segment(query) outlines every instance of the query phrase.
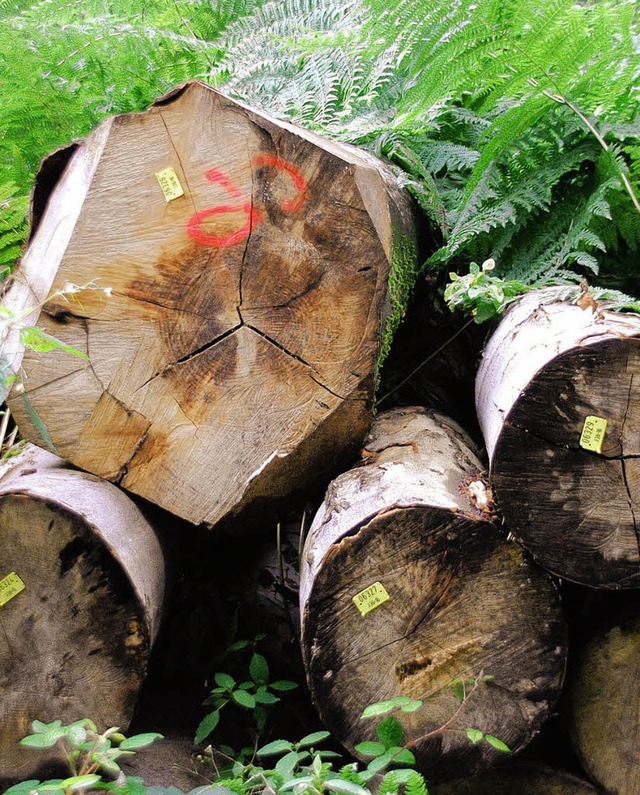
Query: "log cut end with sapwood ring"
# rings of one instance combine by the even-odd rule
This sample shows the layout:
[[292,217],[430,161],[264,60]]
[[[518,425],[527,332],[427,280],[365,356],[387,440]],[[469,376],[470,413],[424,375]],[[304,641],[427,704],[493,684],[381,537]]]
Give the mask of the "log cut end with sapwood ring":
[[153,641],[158,628],[164,588],[164,566],[160,546],[152,530],[135,505],[117,487],[88,474],[66,469],[62,459],[30,445],[2,468],[0,480],[0,542],[2,570],[0,574],[0,730],[0,777],[27,777],[43,760],[43,756],[17,743],[30,732],[32,720],[71,722],[90,717],[102,730],[114,725],[125,729],[131,719]]
[[[496,763],[504,754],[485,741],[473,744],[465,732],[470,727],[500,739],[515,751],[525,746],[537,732],[559,693],[564,672],[565,634],[557,593],[548,576],[523,557],[522,549],[503,538],[490,520],[490,498],[482,480],[482,467],[471,442],[461,428],[437,413],[414,408],[395,410],[377,417],[365,446],[363,463],[332,482],[305,544],[301,578],[302,646],[310,689],[324,725],[350,750],[363,739],[375,739],[375,722],[361,720],[361,714],[369,704],[402,696],[424,701],[423,707],[412,713],[396,713],[405,731],[405,743],[415,754],[420,768],[431,781],[469,775]],[[463,680],[466,696],[460,705],[455,680]]]
[[[12,311],[43,302],[39,323],[46,332],[90,357],[87,362],[60,351],[24,355],[24,394],[10,403],[23,434],[37,440],[45,429],[59,453],[81,468],[115,482],[191,522],[213,524],[260,498],[283,496],[333,468],[341,456],[355,454],[369,426],[377,365],[389,321],[401,311],[388,287],[393,277],[396,298],[412,280],[417,262],[412,202],[383,164],[370,155],[261,114],[200,83],[188,83],[163,98],[146,112],[110,118],[75,149],[66,150],[68,162],[42,214],[44,186],[36,193],[39,223],[4,306]],[[16,373],[20,362],[19,330],[15,323],[3,347]],[[60,158],[47,169],[54,176],[61,171]],[[26,323],[36,322],[37,312],[20,314]]]
[[509,309],[486,347],[476,383],[476,400],[478,415],[490,457],[492,484],[498,505],[510,529],[545,568],[566,579],[596,587],[638,587],[640,579],[640,316],[616,313],[583,302],[584,307],[560,300],[567,290],[554,289],[531,292]]
[[593,640],[585,650],[568,687],[570,706],[570,730],[574,746],[584,770],[609,793],[617,795],[636,795],[640,790],[640,751],[637,740],[640,733],[640,691],[637,684],[640,679],[640,617],[618,625]]

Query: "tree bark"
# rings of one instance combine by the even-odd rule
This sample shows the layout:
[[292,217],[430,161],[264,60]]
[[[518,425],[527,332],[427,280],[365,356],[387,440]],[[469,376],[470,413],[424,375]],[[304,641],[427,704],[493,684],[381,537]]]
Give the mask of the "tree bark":
[[0,647],[0,769],[2,776],[25,776],[43,761],[42,755],[18,745],[18,740],[29,733],[33,719],[49,722],[59,719],[66,723],[87,717],[105,729],[114,724],[125,729],[130,721],[159,622],[164,586],[164,567],[160,548],[153,531],[131,500],[114,486],[88,474],[66,469],[63,460],[31,445],[4,466],[0,484],[0,541],[3,570],[0,574],[0,602],[4,601],[16,574],[25,586],[0,607],[0,626],[4,640]]
[[575,749],[585,771],[611,795],[633,795],[640,791],[640,751],[637,740],[640,729],[640,696],[637,685],[640,674],[640,618],[635,618],[617,626],[595,638],[585,650],[575,673],[569,682],[570,716],[570,731]]
[[[461,428],[439,414],[421,409],[398,409],[378,416],[366,445],[362,464],[332,482],[305,544],[301,577],[302,647],[311,692],[323,722],[350,751],[361,740],[374,738],[374,725],[359,718],[370,703],[402,696],[423,700],[424,706],[415,713],[398,715],[405,732],[405,740],[430,781],[471,774],[495,763],[501,754],[485,742],[473,746],[466,734],[466,728],[477,728],[506,742],[514,750],[520,750],[536,733],[558,695],[564,672],[565,633],[556,591],[548,577],[524,557],[520,548],[502,538],[490,520],[490,498],[482,482],[482,467],[471,442]],[[475,680],[486,675],[494,678],[478,685],[460,707],[451,683],[460,678]],[[367,601],[367,591],[380,593],[383,586],[389,598],[363,615],[356,604]]]
[[[382,164],[371,156],[251,110],[200,83],[188,83],[160,100],[147,112],[110,118],[74,151],[50,198],[5,305],[18,315],[24,306],[44,309],[37,322],[49,333],[90,356],[89,364],[62,352],[20,354],[19,325],[36,322],[37,310],[10,327],[4,344],[16,373],[22,363],[24,392],[60,454],[81,468],[115,482],[191,522],[211,524],[257,500],[287,495],[330,470],[342,455],[354,456],[369,425],[378,357],[392,305],[388,282],[392,270],[396,281],[409,280],[416,265],[413,204]],[[33,416],[16,396],[11,403],[24,436],[39,439]],[[69,293],[69,283],[87,288]]]
[[[561,301],[563,290],[553,289],[533,292],[520,300],[507,312],[486,348],[477,378],[476,404],[490,459],[492,482],[497,502],[510,529],[543,566],[562,577],[579,583],[602,587],[632,587],[640,585],[639,511],[640,403],[637,386],[640,375],[640,318],[634,315],[620,315],[598,307],[594,311]],[[604,438],[599,439],[597,423],[607,422]]]

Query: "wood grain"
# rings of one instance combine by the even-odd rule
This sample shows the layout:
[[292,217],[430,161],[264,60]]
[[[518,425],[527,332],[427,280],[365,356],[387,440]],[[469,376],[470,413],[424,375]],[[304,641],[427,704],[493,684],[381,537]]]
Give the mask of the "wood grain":
[[[74,152],[52,194],[18,274],[12,306],[29,302],[16,285],[38,281],[37,300],[45,302],[38,322],[48,332],[89,355],[89,364],[61,352],[22,355],[17,345],[13,367],[22,364],[26,397],[48,430],[59,453],[83,469],[105,477],[195,523],[212,524],[260,496],[277,497],[303,485],[310,475],[327,471],[341,455],[354,454],[369,425],[380,337],[390,308],[387,280],[396,242],[414,237],[411,202],[376,158],[260,114],[199,83],[187,83],[143,113],[116,117],[105,122]],[[167,202],[155,174],[172,167],[185,194]],[[23,434],[35,440],[39,435],[19,398],[11,404]],[[110,297],[90,289],[60,297],[68,283],[110,288]]]
[[0,483],[0,542],[2,550],[2,578],[15,571],[26,587],[0,609],[0,767],[1,776],[28,776],[43,760],[43,755],[17,745],[20,738],[28,734],[33,720],[71,722],[88,716],[103,728],[114,725],[125,729],[131,718],[161,614],[164,583],[162,552],[151,528],[128,497],[114,486],[93,476],[63,468],[64,461],[31,445],[4,467]]
[[637,617],[618,624],[605,633],[594,638],[584,652],[568,685],[570,708],[570,733],[581,764],[588,774],[612,795],[631,795],[640,791],[640,753],[637,740],[640,733],[640,696],[638,690],[640,675],[640,621]]
[[[442,416],[420,409],[398,409],[379,416],[366,443],[364,462],[332,483],[306,541],[301,579],[302,645],[310,688],[322,721],[350,751],[361,739],[374,739],[374,723],[359,719],[368,704],[402,695],[426,702],[416,713],[399,715],[408,744],[430,781],[473,773],[496,763],[501,756],[487,744],[471,745],[465,728],[477,727],[519,750],[534,736],[556,698],[563,678],[565,651],[564,627],[555,590],[549,579],[524,557],[518,546],[507,542],[469,496],[481,482],[482,466],[463,430]],[[377,581],[388,590],[390,599],[362,617],[352,598]],[[495,678],[477,688],[459,713],[451,683],[460,677],[476,679],[482,672]]]
[[[526,297],[506,315],[485,351],[477,380],[477,408],[491,459],[491,473],[496,499],[510,529],[544,567],[564,578],[599,587],[636,587],[640,582],[640,535],[637,519],[640,515],[638,471],[640,412],[636,386],[640,381],[640,318],[599,310],[598,315],[558,300],[559,291],[540,291]],[[605,418],[608,424],[601,452],[584,449],[579,442],[588,416]]]

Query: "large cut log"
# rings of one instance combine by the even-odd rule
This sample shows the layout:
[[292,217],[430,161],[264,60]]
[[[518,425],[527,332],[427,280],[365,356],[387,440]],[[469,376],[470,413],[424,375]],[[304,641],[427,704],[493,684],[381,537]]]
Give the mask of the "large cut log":
[[356,452],[369,425],[378,356],[391,331],[386,319],[399,316],[399,301],[416,261],[412,203],[383,165],[371,156],[256,112],[199,83],[188,83],[155,103],[147,112],[110,118],[71,152],[64,170],[58,158],[46,173],[61,173],[4,305],[23,319],[12,326],[4,348],[15,372],[20,364],[19,326],[38,318],[20,312],[25,305],[43,307],[38,323],[49,333],[90,356],[89,364],[63,352],[27,353],[21,361],[28,412],[17,397],[11,404],[23,435],[38,440],[40,430],[31,422],[35,410],[59,453],[81,468],[108,479],[194,523],[211,523],[259,498],[283,496],[335,465],[339,456]]
[[544,765],[530,763],[516,766],[508,770],[491,772],[473,779],[457,780],[429,788],[429,795],[599,795],[599,791],[589,783],[567,772],[552,769]]
[[636,795],[640,790],[640,751],[637,740],[640,730],[640,694],[638,690],[640,675],[640,617],[619,624],[603,634],[598,635],[586,648],[568,686],[570,706],[570,729],[575,749],[585,771],[609,793],[616,795]]
[[[468,775],[495,763],[501,754],[486,742],[471,744],[465,729],[477,728],[519,750],[535,735],[558,695],[564,673],[565,633],[557,593],[548,576],[525,558],[520,547],[503,539],[489,518],[481,464],[463,429],[436,413],[414,408],[395,410],[379,416],[366,443],[363,463],[332,482],[305,544],[301,576],[302,646],[309,685],[322,721],[351,752],[359,741],[374,738],[374,725],[359,718],[368,704],[401,696],[423,700],[424,706],[412,714],[399,714],[407,742],[430,781]],[[482,676],[493,678],[476,686],[460,708],[452,683],[457,679],[475,680]]]
[[71,470],[56,456],[31,445],[4,466],[0,484],[0,542],[2,569],[0,573],[0,720],[0,777],[27,776],[42,760],[42,755],[18,745],[19,738],[29,734],[32,720],[69,722],[88,717],[104,728],[114,725],[125,728],[130,721],[159,622],[164,584],[164,567],[160,547],[152,530],[136,506],[119,488],[88,474]]
[[592,586],[611,587],[632,587],[640,585],[640,391],[640,316],[611,312],[583,299],[583,307],[562,301],[563,289],[534,291],[517,302],[505,315],[486,347],[477,378],[476,405],[491,464],[492,483],[496,501],[510,529],[544,567],[564,578]]

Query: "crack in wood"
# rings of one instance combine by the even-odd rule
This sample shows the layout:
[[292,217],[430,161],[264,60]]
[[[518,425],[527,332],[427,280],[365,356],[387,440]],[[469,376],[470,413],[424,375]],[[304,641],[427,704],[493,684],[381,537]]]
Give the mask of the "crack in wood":
[[184,180],[186,188],[186,193],[192,205],[195,213],[197,209],[188,180],[187,173],[184,167],[179,153],[174,143],[167,124],[164,118],[162,110],[160,110],[159,114],[166,131],[169,142],[177,158]]
[[[117,485],[121,484],[128,474],[130,466],[134,458],[138,453],[146,441],[150,432],[151,422],[145,431],[142,435],[128,459],[121,467],[116,477],[113,482]],[[113,397],[109,392],[106,393]],[[114,400],[118,400],[115,397]]]
[[[150,298],[140,298],[127,293],[118,293],[114,291],[112,294],[125,298],[128,300],[151,305],[169,311],[192,316],[204,320],[208,320],[209,318],[201,313],[195,312],[182,307],[169,306],[153,300]],[[113,321],[104,321],[108,323]]]
[[186,354],[175,361],[168,364],[161,370],[152,375],[135,390],[134,394],[146,386],[155,379],[162,376],[171,369],[180,365],[188,362],[201,355],[222,341],[236,332],[244,324],[239,324],[220,335],[204,344],[197,349]]
[[243,295],[243,277],[247,254],[253,231],[254,211],[254,170],[252,160],[247,152],[247,158],[250,164],[251,178],[251,183],[250,204],[248,216],[249,226],[249,231],[246,239],[240,264],[238,286],[238,304],[236,308],[241,325],[244,325],[244,319],[242,315]]
[[267,309],[276,309],[287,308],[300,299],[304,297],[317,288],[320,284],[325,275],[322,271],[311,283],[300,292],[285,301],[281,303],[272,303],[261,305],[255,305],[245,308],[249,311],[253,311]]

